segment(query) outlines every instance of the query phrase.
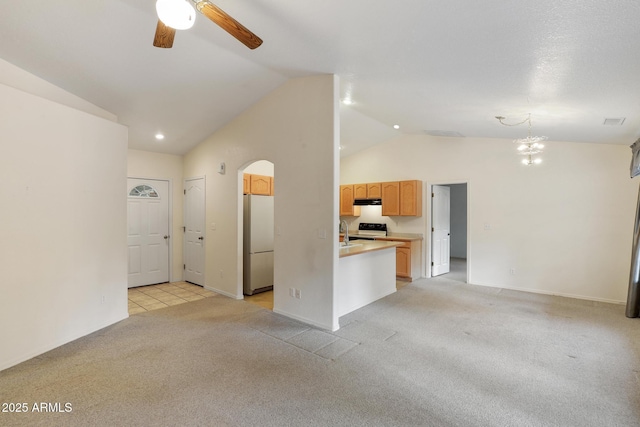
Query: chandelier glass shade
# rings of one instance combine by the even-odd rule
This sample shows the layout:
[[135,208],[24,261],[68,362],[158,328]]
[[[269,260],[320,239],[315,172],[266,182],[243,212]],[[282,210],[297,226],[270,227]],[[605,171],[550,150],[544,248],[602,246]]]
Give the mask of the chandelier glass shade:
[[528,137],[514,140],[514,142],[517,146],[518,153],[523,156],[522,163],[525,165],[532,165],[539,164],[543,161],[538,155],[542,153],[544,146],[543,142],[547,140],[547,136],[531,136],[531,117],[530,113],[525,120],[519,123],[513,124],[507,124],[503,122],[504,117],[500,116],[496,116],[500,123],[506,126],[517,126],[528,122]]
[[167,26],[179,30],[189,29],[194,25],[196,13],[194,7],[186,0],[157,0],[156,5],[156,9],[159,19]]

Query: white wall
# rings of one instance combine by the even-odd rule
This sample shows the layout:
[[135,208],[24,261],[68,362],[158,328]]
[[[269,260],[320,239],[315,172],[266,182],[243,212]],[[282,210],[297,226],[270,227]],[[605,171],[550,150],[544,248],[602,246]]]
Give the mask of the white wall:
[[0,341],[0,369],[6,368],[123,319],[127,317],[126,207],[125,201],[127,129],[113,122],[0,83],[0,198],[2,205],[0,213]]
[[183,156],[128,149],[128,164],[127,169],[128,177],[166,180],[170,181],[171,201],[170,211],[171,231],[171,275],[170,280],[174,282],[183,280],[183,217]]
[[264,160],[259,160],[249,165],[244,169],[244,173],[261,175],[274,177],[274,166],[271,162]]
[[[242,299],[242,172],[245,167],[257,160],[268,160],[275,165],[275,221],[276,233],[274,245],[275,268],[274,311],[328,329],[337,329],[338,323],[333,304],[333,286],[338,258],[337,202],[338,196],[337,174],[339,137],[337,77],[329,75],[292,79],[259,101],[186,155],[184,164],[185,177],[206,176],[206,224],[216,223],[215,231],[208,225],[205,236],[206,252],[205,287]],[[301,299],[290,298],[289,291],[291,287],[301,290]],[[226,175],[217,174],[219,162],[226,162]]]
[[[423,179],[426,190],[434,183],[468,182],[469,202],[469,242],[468,263],[470,283],[614,302],[624,302],[626,298],[638,181],[629,179],[630,150],[627,146],[549,142],[544,154],[544,163],[535,167],[522,165],[512,142],[498,139],[442,138],[418,135],[406,135],[342,159],[340,183],[388,181],[407,179]],[[428,213],[417,219],[394,219],[394,231],[425,233],[427,239],[425,260],[430,258],[427,229],[430,225]],[[430,199],[425,197],[425,213],[430,212]],[[515,268],[515,275],[510,274],[510,268]]]
[[38,77],[26,72],[18,67],[0,58],[0,83],[54,102],[63,105],[115,122],[117,121],[117,117],[113,114]]

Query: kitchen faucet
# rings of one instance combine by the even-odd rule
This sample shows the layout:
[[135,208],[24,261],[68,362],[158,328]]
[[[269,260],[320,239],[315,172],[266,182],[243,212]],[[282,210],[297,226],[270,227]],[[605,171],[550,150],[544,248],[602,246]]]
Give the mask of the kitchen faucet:
[[343,242],[344,240],[345,245],[349,245],[349,238],[348,229],[348,225],[345,220],[341,220],[340,225],[344,224],[345,232],[345,236]]

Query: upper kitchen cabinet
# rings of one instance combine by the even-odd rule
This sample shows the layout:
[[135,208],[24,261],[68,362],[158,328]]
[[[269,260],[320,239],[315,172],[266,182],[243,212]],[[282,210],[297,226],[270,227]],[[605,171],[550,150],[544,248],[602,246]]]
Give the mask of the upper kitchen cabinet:
[[400,211],[399,215],[404,216],[422,216],[422,181],[414,180],[410,181],[402,181],[399,183],[400,193]]
[[381,185],[382,213],[383,216],[395,216],[400,215],[400,187],[399,182],[382,182]]
[[243,174],[243,194],[250,194],[250,175],[248,174]]
[[353,185],[354,191],[354,198],[359,199],[370,197],[367,194],[367,184],[355,184]]
[[340,216],[360,216],[360,206],[353,206],[355,195],[354,185],[340,185]]
[[390,182],[385,182],[381,183],[382,203],[382,216],[422,216],[422,181],[416,180],[408,180],[410,181]]
[[367,197],[370,198],[382,198],[382,194],[381,183],[368,183],[367,185],[366,183],[367,191]]
[[260,175],[254,174],[243,174],[243,190],[244,194],[266,195],[269,196],[273,195],[273,178],[269,176]]

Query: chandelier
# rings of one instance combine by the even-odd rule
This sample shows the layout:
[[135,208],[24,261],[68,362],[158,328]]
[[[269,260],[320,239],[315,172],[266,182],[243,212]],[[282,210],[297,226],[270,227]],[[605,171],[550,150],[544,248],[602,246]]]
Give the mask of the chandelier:
[[509,126],[517,126],[528,122],[528,133],[527,137],[514,140],[514,142],[518,145],[517,149],[519,153],[524,156],[521,162],[525,165],[541,164],[542,160],[538,155],[542,152],[544,145],[542,142],[547,140],[547,136],[531,136],[531,114],[529,113],[526,119],[521,122],[512,124],[508,124],[503,121],[506,118],[502,116],[495,116],[502,125]]

